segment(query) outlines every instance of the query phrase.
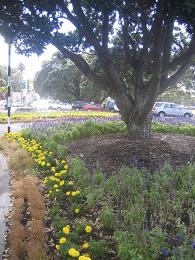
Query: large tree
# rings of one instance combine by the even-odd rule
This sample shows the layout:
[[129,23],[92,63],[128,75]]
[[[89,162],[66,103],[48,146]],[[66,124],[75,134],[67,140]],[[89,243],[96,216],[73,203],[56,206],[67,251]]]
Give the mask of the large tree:
[[[80,70],[76,66],[75,64],[68,60],[63,57],[61,53],[57,52],[52,56],[51,60],[43,61],[41,70],[36,73],[34,81],[34,86],[36,91],[40,96],[48,98],[52,98],[56,100],[66,101],[71,102],[77,100],[93,101],[100,102],[107,97],[106,93],[100,90],[92,83],[88,81],[86,77],[84,77]],[[89,60],[89,63],[95,63],[94,58],[89,55],[85,58]]]
[[[21,89],[25,88],[25,83],[23,79],[23,77],[21,73],[20,66],[24,66],[21,62],[17,68],[12,68],[12,90],[17,92],[23,90]],[[7,66],[1,65],[0,66],[0,87],[4,87],[7,86],[8,77],[7,72]]]
[[[20,53],[28,54],[34,52],[40,54],[46,45],[51,43],[61,52],[64,57],[69,59],[92,81],[98,84],[99,88],[106,90],[115,99],[131,135],[150,136],[151,109],[158,95],[171,86],[177,83],[192,63],[195,55],[195,7],[194,0],[106,0],[58,0],[54,1],[46,0],[15,0],[13,6],[11,0],[2,0],[0,6],[1,15],[0,22],[0,32],[7,40],[11,39]],[[81,51],[87,51],[96,54],[99,64],[99,72],[95,71],[82,56]],[[74,27],[72,31],[66,32],[67,21],[71,22]]]

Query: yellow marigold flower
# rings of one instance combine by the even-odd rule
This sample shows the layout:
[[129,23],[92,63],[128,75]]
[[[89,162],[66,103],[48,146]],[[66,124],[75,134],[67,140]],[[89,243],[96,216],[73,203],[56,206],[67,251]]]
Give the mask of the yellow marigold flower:
[[56,189],[59,188],[58,184],[54,184],[54,188]]
[[80,195],[80,191],[78,190],[74,192],[76,192],[76,195]]
[[89,243],[84,243],[82,246],[83,249],[85,249],[89,248]]
[[49,190],[49,191],[50,196],[53,192],[52,190]]
[[53,172],[57,171],[56,170],[55,167],[52,167],[51,170]]
[[69,167],[68,164],[65,164],[64,167],[65,170],[68,170]]
[[68,192],[67,190],[66,195],[69,196],[71,192],[69,190]]
[[57,177],[59,176],[59,173],[56,173],[54,174],[56,178]]
[[59,192],[59,189],[56,189],[56,192]]
[[60,249],[60,245],[57,244],[55,247],[58,252]]
[[81,210],[77,208],[74,210],[77,215],[80,211]]
[[44,180],[43,183],[46,184],[48,183],[48,180]]
[[70,232],[70,227],[69,226],[65,226],[64,228],[63,226],[63,231],[65,234],[69,234]]
[[59,242],[60,244],[64,244],[66,242],[66,238],[65,237],[61,237],[63,238],[60,238]]
[[49,163],[47,163],[47,166],[50,167],[52,165]]
[[45,166],[45,164],[47,163],[43,162],[42,161],[41,166]]
[[66,170],[62,170],[61,169],[60,174],[64,174],[68,171]]
[[56,178],[53,176],[52,176],[48,178],[52,181],[55,181]]
[[86,233],[91,233],[92,229],[93,228],[89,225],[88,224],[85,228]]
[[72,248],[68,250],[68,254],[72,257],[79,257],[80,254],[79,251],[73,248]]
[[61,163],[64,164],[66,163],[65,160],[62,160]]
[[61,186],[63,186],[65,182],[64,181],[63,179],[59,184]]
[[68,184],[69,185],[74,185],[74,182],[73,181],[69,181]]
[[75,191],[74,190],[71,194],[72,196],[76,196],[77,195]]
[[92,259],[88,256],[90,255],[81,255],[83,256],[79,256],[78,260],[90,260]]

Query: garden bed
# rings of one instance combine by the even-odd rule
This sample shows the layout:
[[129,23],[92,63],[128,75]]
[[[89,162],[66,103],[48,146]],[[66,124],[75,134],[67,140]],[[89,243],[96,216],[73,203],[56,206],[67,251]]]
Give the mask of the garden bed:
[[79,157],[85,161],[89,170],[94,170],[97,166],[101,167],[106,174],[110,175],[119,171],[122,166],[128,166],[137,167],[140,169],[145,169],[153,171],[158,170],[165,164],[170,164],[174,169],[188,164],[195,161],[195,137],[186,136],[177,134],[159,134],[155,133],[151,139],[132,140],[125,134],[113,134],[81,139],[74,141],[68,143],[69,151],[69,157]]
[[[181,255],[187,259],[193,259],[195,246],[194,235],[195,220],[194,215],[195,183],[194,149],[195,145],[194,126],[174,126],[155,124],[154,128],[158,131],[169,131],[176,134],[155,133],[151,139],[132,140],[127,137],[125,125],[121,121],[116,122],[87,122],[61,126],[61,128],[48,128],[41,125],[41,129],[32,127],[21,134],[6,135],[12,142],[17,142],[30,153],[36,164],[36,169],[42,184],[42,190],[48,212],[48,217],[46,222],[50,248],[50,255],[57,259],[100,260],[167,259],[180,259]],[[179,134],[191,133],[192,137]]]

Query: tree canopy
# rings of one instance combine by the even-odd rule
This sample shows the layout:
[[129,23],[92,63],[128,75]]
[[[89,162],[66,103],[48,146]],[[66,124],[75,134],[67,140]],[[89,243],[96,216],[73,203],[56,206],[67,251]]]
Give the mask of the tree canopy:
[[[47,98],[52,98],[56,100],[66,101],[71,102],[76,100],[80,100],[100,102],[107,96],[105,91],[101,91],[92,83],[85,77],[83,75],[74,64],[70,61],[64,59],[62,55],[59,52],[54,54],[53,55],[50,61],[44,61],[42,64],[42,69],[36,73],[34,81],[34,86],[37,93],[41,96]],[[90,63],[95,62],[93,58],[90,54],[87,58]]]
[[[18,67],[16,67],[12,68],[12,90],[15,91],[21,91],[22,88],[25,88],[25,83],[23,79],[23,76],[20,69],[20,66],[24,66],[21,62]],[[8,78],[7,73],[7,67],[2,65],[0,65],[0,87],[4,87],[7,86],[7,82]]]
[[[87,78],[97,84],[100,89],[104,89],[111,96],[115,98],[123,119],[127,123],[130,134],[149,135],[149,115],[152,107],[158,95],[177,83],[186,72],[194,61],[195,49],[195,5],[194,0],[164,0],[98,0],[58,0],[54,1],[44,0],[15,0],[13,6],[11,0],[2,0],[0,6],[1,15],[0,22],[0,32],[7,41],[13,41],[19,53],[28,55],[33,52],[42,53],[46,45],[51,43],[62,53],[63,57],[71,60]],[[84,50],[96,55],[99,65],[99,71],[95,70],[81,54]],[[70,22],[73,30],[66,30]]]

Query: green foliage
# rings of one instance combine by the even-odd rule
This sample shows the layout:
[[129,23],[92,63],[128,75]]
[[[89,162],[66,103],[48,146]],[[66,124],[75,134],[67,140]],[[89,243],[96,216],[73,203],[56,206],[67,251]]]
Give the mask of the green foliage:
[[[67,244],[63,245],[60,254],[66,259],[66,253],[68,248],[73,247],[77,248],[79,242],[88,240],[90,245],[89,252],[93,259],[108,259],[108,246],[105,241],[100,240],[109,232],[109,240],[112,244],[116,243],[118,257],[122,260],[137,259],[164,259],[163,252],[167,253],[171,259],[180,259],[181,255],[187,259],[193,259],[193,251],[191,247],[191,243],[193,239],[193,227],[195,224],[194,209],[195,189],[195,165],[190,165],[178,170],[174,170],[168,165],[153,173],[139,170],[135,168],[122,168],[117,175],[105,177],[99,165],[94,173],[89,173],[84,162],[77,158],[70,161],[70,169],[66,176],[70,176],[75,181],[76,185],[75,189],[79,189],[82,194],[78,197],[69,197],[66,201],[70,215],[65,212],[68,220],[61,214],[64,209],[64,194],[62,191],[63,196],[56,196],[54,202],[53,206],[50,210],[50,214],[52,221],[52,225],[56,231],[56,236],[58,239],[63,235],[62,228],[69,223],[72,230]],[[94,133],[93,129],[98,129],[98,132],[107,133],[110,129],[115,128],[124,130],[124,124],[113,122],[98,124],[91,122],[85,124],[74,125],[73,130],[77,129],[78,139],[82,128],[82,136],[86,133],[90,135]],[[43,139],[39,136],[43,146],[46,139],[49,144],[54,142],[56,155],[60,157],[59,152],[56,148],[60,145],[58,142],[67,142],[68,138],[72,138],[72,127],[68,132],[60,132],[59,135],[55,135],[55,140],[51,135]],[[86,235],[85,228],[89,219],[94,221],[92,233]],[[74,208],[83,208],[76,218],[74,212]],[[27,130],[26,137],[32,138],[31,134]],[[94,239],[89,241],[89,235]],[[55,200],[60,201],[59,205]],[[182,239],[177,240],[181,235]],[[85,132],[85,127],[89,129]],[[189,218],[190,224],[187,223]],[[94,241],[97,237],[98,241]]]
[[78,184],[82,191],[87,186],[90,182],[91,184],[91,177],[86,167],[84,162],[82,160],[78,159],[73,159],[71,162],[70,175],[73,176],[74,179],[77,180]]
[[100,167],[97,167],[96,170],[94,177],[94,183],[95,185],[99,185],[103,184],[104,180],[105,182],[105,177]]
[[[21,82],[23,82],[23,78],[19,68],[12,68],[12,90],[15,91],[21,91],[21,87],[23,83]],[[5,87],[7,84],[7,67],[5,66],[0,65],[0,87]],[[6,91],[4,93],[5,88],[2,88],[4,94]]]
[[164,246],[165,242],[164,243],[165,237],[165,236],[160,228],[155,228],[151,232],[145,233],[147,232],[143,233],[138,232],[134,234],[130,231],[119,231],[115,232],[115,238],[118,244],[118,255],[121,260],[125,260],[134,259],[132,260],[141,259],[139,260],[146,259],[148,260],[153,259],[157,259],[159,254],[160,248]]
[[69,152],[69,148],[67,146],[63,145],[59,145],[58,144],[57,149],[59,156],[63,158],[63,157],[67,156],[67,155]]
[[[194,105],[195,103],[195,98],[193,98],[193,96],[190,91],[182,91],[184,90],[177,88],[179,87],[175,87],[170,89],[169,89],[162,94],[158,97],[158,101],[169,102],[174,102],[178,104],[190,105]],[[195,78],[194,80],[194,85],[195,83]]]
[[152,124],[152,129],[154,132],[161,133],[173,133],[182,134],[190,136],[195,136],[195,126],[190,124],[180,125],[163,124],[158,123],[154,122]]
[[113,228],[115,227],[116,229],[116,220],[115,215],[113,209],[109,206],[107,205],[105,206],[101,209],[100,218],[101,223],[105,226],[103,227],[109,228]]
[[95,204],[95,196],[94,191],[90,192],[90,190],[86,195],[86,203],[88,208],[94,208]]
[[[65,60],[60,52],[56,52],[52,57],[50,61],[43,62],[42,67],[40,71],[36,73],[34,81],[35,89],[39,95],[46,98],[51,97],[56,100],[59,100],[71,102],[75,100],[82,100],[91,101],[91,100],[99,102],[101,101],[102,93],[96,86],[85,78],[76,66],[72,62]],[[89,63],[95,63],[95,61],[91,55],[84,54],[86,59],[87,59]]]
[[56,201],[56,203],[52,205],[52,206],[49,210],[49,214],[51,217],[55,217],[58,213],[59,215],[60,209],[60,207],[58,203]]
[[90,240],[90,242],[89,253],[93,255],[95,260],[96,258],[97,260],[102,258],[106,256],[108,250],[108,246],[106,241],[104,240],[94,241],[96,240]]
[[57,231],[56,233],[59,238],[62,234],[62,230],[64,226],[65,222],[65,220],[62,216],[58,215],[54,215],[56,216],[53,216],[52,221],[52,223],[54,227]]

